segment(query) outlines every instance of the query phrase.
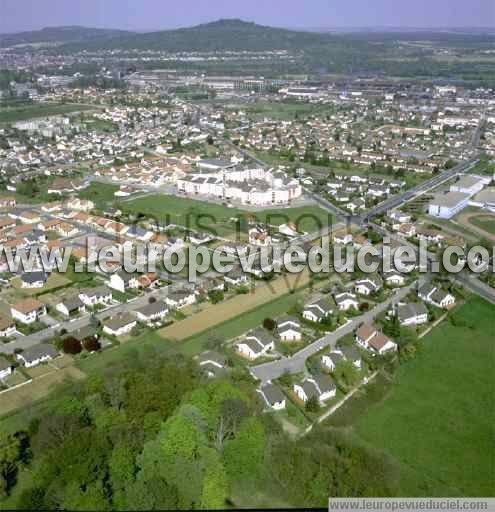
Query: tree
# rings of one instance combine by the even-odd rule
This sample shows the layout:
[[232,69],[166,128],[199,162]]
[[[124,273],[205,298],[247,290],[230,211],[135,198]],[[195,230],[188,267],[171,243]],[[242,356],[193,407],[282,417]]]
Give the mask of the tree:
[[0,432],[0,499],[7,496],[10,489],[14,483],[17,471],[17,464],[19,460],[21,452],[21,446],[19,438],[1,431]]
[[244,401],[238,398],[230,398],[225,400],[221,403],[215,438],[215,446],[220,452],[225,440],[236,436],[241,420],[248,415],[248,410]]
[[238,433],[234,439],[228,441],[225,445],[223,453],[223,458],[229,479],[239,481],[253,479],[259,477],[264,458],[265,434],[263,426],[258,418],[251,417],[244,420]]
[[82,347],[81,343],[78,339],[69,336],[69,337],[64,338],[62,344],[63,353],[75,355],[80,353],[82,351]]
[[224,294],[223,290],[212,290],[208,292],[208,297],[212,304],[216,304],[224,300]]
[[316,396],[312,396],[306,401],[305,408],[307,412],[315,413],[319,411],[320,407],[320,405],[317,397]]
[[274,331],[277,325],[275,321],[273,319],[269,318],[265,318],[263,322],[263,327],[268,330],[270,331]]
[[101,349],[101,345],[97,338],[95,337],[89,337],[91,338],[86,338],[84,341],[84,349],[89,352],[95,352],[100,350]]
[[228,496],[228,482],[225,470],[216,451],[210,449],[205,454],[205,466],[207,470],[204,475],[201,502],[201,509],[221,509],[225,508],[226,497]]

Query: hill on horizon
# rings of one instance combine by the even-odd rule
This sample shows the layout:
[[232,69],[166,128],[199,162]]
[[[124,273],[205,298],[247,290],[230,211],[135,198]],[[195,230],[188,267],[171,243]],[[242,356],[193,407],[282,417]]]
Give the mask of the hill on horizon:
[[91,28],[74,25],[71,26],[51,27],[45,27],[39,30],[0,34],[0,47],[8,47],[13,46],[46,43],[70,43],[68,42],[81,43],[87,41],[100,41],[120,35],[129,34],[133,33],[122,30]]
[[249,51],[263,51],[289,49],[298,50],[310,45],[321,44],[329,39],[330,35],[303,31],[269,27],[237,19],[221,19],[213,22],[205,23],[190,27],[141,33],[123,33],[102,41],[83,41],[79,43],[65,45],[65,49],[73,51],[80,49],[115,49],[162,50],[174,52],[187,51],[214,51],[218,50]]

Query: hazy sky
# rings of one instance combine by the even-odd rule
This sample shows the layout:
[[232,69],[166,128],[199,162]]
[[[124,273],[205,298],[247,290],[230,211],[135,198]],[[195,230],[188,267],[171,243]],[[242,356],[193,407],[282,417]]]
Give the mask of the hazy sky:
[[76,25],[137,30],[154,30],[193,25],[222,18],[240,18],[268,25],[290,27],[374,27],[378,26],[411,27],[495,27],[495,0],[196,0],[0,0],[0,33],[36,29],[47,26]]

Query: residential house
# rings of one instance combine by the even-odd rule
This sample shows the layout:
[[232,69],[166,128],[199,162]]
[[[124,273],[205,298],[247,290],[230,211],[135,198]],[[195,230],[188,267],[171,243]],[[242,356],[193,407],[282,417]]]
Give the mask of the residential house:
[[165,299],[166,304],[170,307],[175,309],[179,309],[186,306],[194,304],[196,301],[196,295],[194,291],[186,289],[179,289],[170,291]]
[[257,390],[267,407],[274,410],[281,410],[285,409],[286,404],[286,400],[284,395],[280,388],[276,385],[271,383],[267,383],[259,388]]
[[13,367],[12,363],[3,357],[0,356],[0,380],[2,380],[6,378],[10,375],[11,375],[13,371]]
[[46,283],[48,279],[48,275],[44,271],[40,270],[41,271],[36,271],[26,272],[21,275],[21,288],[42,288]]
[[243,356],[251,360],[254,360],[266,354],[270,351],[274,350],[275,346],[273,337],[264,329],[258,328],[247,335],[242,341],[237,344],[237,351]]
[[423,324],[428,321],[428,313],[427,309],[423,303],[408,303],[401,305],[397,306],[396,313],[400,323],[403,326],[414,326]]
[[392,270],[386,271],[383,274],[383,279],[386,285],[389,286],[403,286],[405,283],[405,279],[404,275],[399,272],[395,270],[391,269]]
[[361,369],[362,365],[362,360],[360,355],[358,351],[354,346],[344,346],[339,349],[343,356],[345,360],[350,362],[356,369]]
[[336,386],[333,380],[327,375],[322,374],[315,376],[306,378],[299,384],[294,384],[294,391],[300,400],[306,402],[311,398],[316,397],[321,405],[328,399],[335,397],[336,393]]
[[39,320],[41,316],[46,315],[46,306],[41,302],[33,298],[27,298],[11,306],[11,313],[13,318],[18,321],[24,324],[30,324],[35,322]]
[[15,324],[11,318],[6,316],[0,316],[0,338],[5,338],[13,336],[16,332],[16,329]]
[[103,332],[110,335],[118,337],[127,334],[131,332],[133,328],[137,325],[136,319],[128,313],[124,313],[110,318],[103,321]]
[[300,322],[294,317],[290,316],[285,316],[277,320],[277,331],[279,336],[282,341],[299,341],[302,339],[301,328]]
[[112,274],[109,280],[108,285],[112,288],[124,294],[128,289],[138,289],[139,285],[138,275],[131,274],[122,269],[121,269],[116,272]]
[[323,298],[315,302],[305,305],[302,315],[304,319],[314,322],[321,322],[335,311],[327,298]]
[[169,309],[166,303],[162,301],[157,300],[139,308],[135,310],[136,315],[138,320],[148,324],[157,321],[163,320],[168,313]]
[[367,275],[367,276],[363,278],[356,281],[354,287],[355,292],[361,295],[368,296],[374,293],[376,293],[381,289],[382,285],[380,279],[376,276],[371,275]]
[[365,349],[379,355],[382,355],[388,352],[397,350],[397,344],[381,332],[374,327],[368,324],[363,324],[356,330],[355,339],[358,344]]
[[86,309],[85,310],[85,305],[79,297],[80,296],[74,295],[76,296],[69,297],[63,300],[56,305],[56,310],[63,314],[64,316],[69,317],[73,317],[84,313]]
[[339,311],[347,311],[352,308],[357,310],[359,307],[359,302],[355,294],[348,292],[338,293],[338,294],[334,295],[334,299]]
[[80,291],[79,296],[81,300],[86,306],[107,305],[112,301],[112,292],[105,286],[100,286],[100,287],[84,289]]
[[23,351],[16,356],[19,361],[27,368],[31,368],[40,364],[54,359],[58,357],[59,353],[55,347],[50,344],[42,343],[28,348]]
[[321,359],[322,364],[330,371],[333,372],[336,368],[344,359],[342,352],[338,350],[333,350],[328,353],[323,355]]
[[228,272],[223,276],[226,283],[235,286],[241,286],[249,282],[249,278],[247,274],[243,270],[240,266],[235,266]]
[[210,378],[221,376],[225,373],[227,364],[227,360],[225,356],[215,351],[210,350],[202,353],[199,357],[199,365],[202,371]]
[[418,289],[418,297],[426,302],[443,309],[447,309],[453,307],[455,304],[455,297],[451,294],[441,289],[440,287],[430,283],[426,283]]

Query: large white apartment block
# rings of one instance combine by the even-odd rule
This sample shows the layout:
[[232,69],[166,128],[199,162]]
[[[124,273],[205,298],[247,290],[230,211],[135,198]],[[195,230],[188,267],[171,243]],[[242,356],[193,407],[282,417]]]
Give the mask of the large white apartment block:
[[301,196],[302,192],[301,186],[297,180],[288,176],[284,171],[260,168],[235,167],[231,169],[222,169],[215,172],[189,174],[187,177],[177,180],[178,190],[190,195],[212,196],[224,200],[230,200],[258,206],[277,204],[286,204]]

